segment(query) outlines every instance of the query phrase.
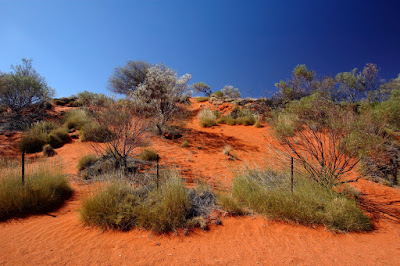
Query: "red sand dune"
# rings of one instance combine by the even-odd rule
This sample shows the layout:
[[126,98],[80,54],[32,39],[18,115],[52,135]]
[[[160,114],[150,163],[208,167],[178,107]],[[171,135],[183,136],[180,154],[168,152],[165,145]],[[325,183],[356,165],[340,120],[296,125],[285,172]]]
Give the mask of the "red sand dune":
[[[400,256],[400,191],[361,179],[356,185],[363,193],[363,206],[374,217],[377,230],[367,233],[335,234],[320,227],[314,228],[269,221],[259,216],[251,217],[222,217],[223,226],[213,226],[209,232],[197,230],[184,237],[182,233],[158,236],[143,230],[134,230],[127,232],[103,231],[82,226],[77,212],[89,186],[70,177],[76,192],[63,208],[53,213],[54,217],[46,215],[36,216],[0,224],[0,265],[49,264],[85,265],[94,264],[108,265],[177,264],[289,264],[311,265],[334,264],[369,265],[396,265]],[[267,148],[268,144],[275,145],[268,126],[261,128],[223,125],[205,129],[198,126],[198,121],[196,116],[186,124],[189,131],[181,140],[167,140],[154,138],[152,148],[159,152],[162,165],[179,167],[183,175],[190,183],[195,178],[200,178],[214,184],[229,186],[233,177],[232,170],[247,164],[270,165],[279,164]],[[57,150],[56,158],[62,160],[64,171],[72,176],[76,174],[76,164],[80,157],[92,152],[89,144],[77,140]],[[222,152],[224,145],[231,145],[240,160],[231,162]],[[194,111],[209,103],[193,103],[192,107]],[[181,148],[180,144],[186,138],[190,144],[189,148]]]

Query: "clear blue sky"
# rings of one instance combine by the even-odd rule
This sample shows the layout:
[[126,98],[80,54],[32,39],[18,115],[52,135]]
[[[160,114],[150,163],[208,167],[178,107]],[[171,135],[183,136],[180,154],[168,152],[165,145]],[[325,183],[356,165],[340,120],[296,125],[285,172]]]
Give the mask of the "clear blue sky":
[[115,67],[122,65],[128,60],[144,60],[154,63],[165,63],[181,74],[192,73],[192,82],[205,81],[215,90],[221,89],[225,84],[231,84],[239,88],[245,96],[265,96],[265,90],[271,95],[276,91],[274,83],[289,76],[292,69],[298,64],[305,64],[322,75],[331,75],[357,67],[361,68],[365,63],[372,62],[378,64],[384,78],[394,78],[400,71],[400,1],[358,1],[352,0],[284,1],[182,0],[178,1],[170,0],[119,1],[62,0],[0,0],[0,70],[8,73],[11,64],[18,64],[23,57],[34,59],[34,66],[57,92],[57,96],[68,96],[84,90],[106,93],[107,80]]

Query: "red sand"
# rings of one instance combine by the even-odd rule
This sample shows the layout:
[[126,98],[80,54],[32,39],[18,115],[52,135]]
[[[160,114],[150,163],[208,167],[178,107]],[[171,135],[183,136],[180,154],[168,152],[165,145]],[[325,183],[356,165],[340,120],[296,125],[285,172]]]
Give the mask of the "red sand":
[[[148,231],[134,230],[127,232],[101,231],[95,228],[85,228],[79,221],[78,211],[82,199],[86,194],[88,185],[71,178],[76,194],[61,209],[51,214],[56,217],[44,215],[31,217],[0,224],[0,265],[51,264],[87,265],[92,264],[112,265],[175,264],[291,264],[311,265],[334,264],[370,265],[374,264],[396,265],[400,256],[400,191],[361,179],[356,185],[364,194],[363,206],[374,215],[377,229],[369,233],[335,234],[321,227],[313,228],[273,222],[258,216],[254,217],[222,218],[223,226],[213,226],[209,232],[197,230],[185,237],[182,233],[158,236],[152,234]],[[256,163],[262,165],[266,162],[270,165],[276,163],[266,146],[272,141],[269,127],[258,128],[242,126],[228,126],[224,125],[206,129],[199,127],[197,117],[186,124],[190,131],[180,140],[162,140],[154,137],[152,148],[160,153],[162,165],[178,166],[189,182],[198,177],[211,183],[229,185],[233,177],[232,169],[243,165]],[[80,157],[92,152],[89,144],[75,141],[57,150],[56,158],[61,159],[65,172],[72,175],[76,174],[76,164]],[[231,145],[240,161],[231,161],[221,151],[226,144]],[[186,138],[190,144],[189,148],[181,148],[180,144]],[[194,110],[209,103],[193,103]]]

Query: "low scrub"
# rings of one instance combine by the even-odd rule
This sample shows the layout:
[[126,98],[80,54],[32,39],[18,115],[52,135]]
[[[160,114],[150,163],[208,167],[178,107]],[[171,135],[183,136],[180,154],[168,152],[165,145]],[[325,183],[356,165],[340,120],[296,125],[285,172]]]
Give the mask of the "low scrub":
[[198,115],[200,122],[199,121],[200,126],[205,127],[211,127],[216,125],[216,117],[214,113],[209,109],[202,109]]
[[91,123],[88,123],[84,126],[83,127],[80,132],[82,142],[83,141],[90,141],[95,142],[102,143],[106,142],[112,138],[112,132],[111,132],[106,128],[102,127],[94,122],[89,122]]
[[196,97],[196,102],[205,102],[209,100],[209,97]]
[[224,96],[223,92],[221,91],[215,91],[212,95],[212,96],[219,97],[220,98]]
[[41,134],[37,134],[30,132],[29,132],[23,136],[18,145],[19,149],[24,152],[29,153],[34,153],[42,151],[43,146],[47,143],[47,138],[46,134],[40,133]]
[[156,161],[158,156],[157,152],[154,151],[149,149],[145,149],[138,157],[140,160],[147,161]]
[[[364,231],[371,230],[373,226],[370,220],[359,208],[353,198],[349,198],[330,189],[322,186],[308,179],[300,178],[296,180],[293,194],[291,193],[289,178],[285,175],[281,175],[271,171],[252,170],[244,173],[234,179],[232,190],[232,196],[234,200],[243,206],[268,217],[274,219],[298,223],[308,225],[323,225],[332,230],[345,232],[354,231]],[[232,205],[232,200],[228,202]]]
[[64,122],[67,128],[70,129],[74,128],[75,129],[79,130],[88,123],[90,122],[90,119],[88,115],[85,111],[81,109],[77,109],[77,110],[70,111],[65,114],[64,118]]
[[83,170],[87,167],[95,163],[98,159],[99,158],[95,155],[91,154],[84,156],[78,161],[78,166],[77,164],[78,171],[82,171]]
[[39,214],[51,211],[61,206],[72,194],[72,190],[68,183],[68,182],[64,175],[56,171],[51,171],[44,168],[40,168],[36,172],[26,175],[25,185],[22,185],[21,178],[19,171],[12,172],[0,180],[0,220],[4,220],[16,217],[20,217],[32,214]]
[[[201,195],[197,195],[195,191],[187,189],[179,175],[174,172],[168,171],[162,174],[159,188],[153,184],[145,187],[135,187],[123,182],[112,183],[105,188],[101,189],[85,200],[80,211],[81,219],[84,224],[96,226],[106,229],[128,230],[135,227],[148,229],[158,233],[165,233],[176,230],[179,228],[191,228],[196,225],[205,228],[204,223],[206,220],[201,214],[209,213],[214,203],[209,201],[200,200],[206,198]],[[202,207],[200,211],[195,207]],[[193,193],[198,196],[192,196]],[[206,207],[204,202],[207,202]]]
[[68,129],[64,127],[60,127],[62,128],[58,128],[50,132],[50,133],[48,136],[48,143],[54,148],[58,148],[62,147],[65,143],[67,143],[71,141],[71,139],[68,133]]

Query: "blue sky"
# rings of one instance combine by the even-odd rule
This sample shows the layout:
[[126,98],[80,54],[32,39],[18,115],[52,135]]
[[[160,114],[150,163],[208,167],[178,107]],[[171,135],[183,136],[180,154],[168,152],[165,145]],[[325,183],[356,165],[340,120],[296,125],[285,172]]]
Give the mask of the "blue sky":
[[192,73],[192,82],[204,81],[215,90],[219,90],[227,83],[239,88],[245,96],[259,97],[273,94],[276,90],[274,83],[287,78],[296,64],[305,64],[322,75],[330,75],[360,67],[369,62],[379,64],[383,78],[394,78],[400,71],[400,1],[366,1],[346,0],[293,1],[176,0],[110,1],[72,0],[67,1],[55,0],[0,0],[0,71],[9,72],[10,65],[19,63],[21,58],[33,58],[34,66],[57,92],[57,96],[67,96],[86,90],[110,94],[105,87],[114,67],[122,65],[128,60],[145,60],[151,63],[165,63],[181,74]]

